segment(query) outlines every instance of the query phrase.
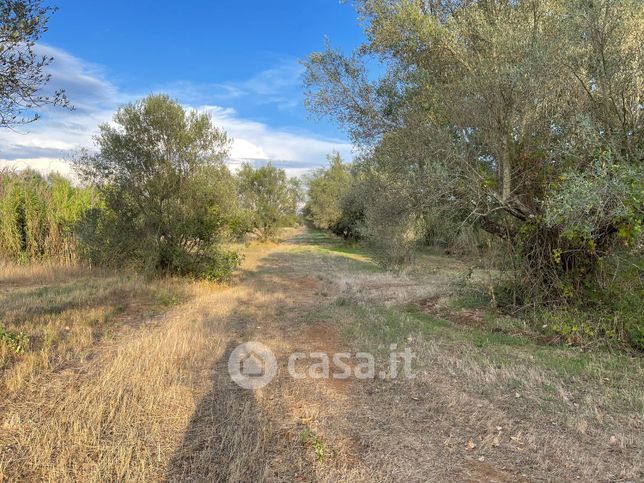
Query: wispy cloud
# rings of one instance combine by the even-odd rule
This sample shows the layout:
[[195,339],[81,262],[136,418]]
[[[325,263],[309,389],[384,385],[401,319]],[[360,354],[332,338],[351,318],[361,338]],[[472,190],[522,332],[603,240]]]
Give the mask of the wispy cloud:
[[280,110],[290,109],[302,103],[301,87],[304,68],[296,59],[279,59],[275,66],[261,71],[247,79],[220,83],[195,83],[190,81],[182,80],[155,86],[152,90],[166,92],[174,97],[192,105],[216,103],[220,102],[227,103],[238,100],[251,101],[258,105],[275,104]]
[[[208,112],[216,125],[224,128],[234,140],[230,163],[235,166],[245,159],[257,163],[270,161],[296,175],[323,164],[327,153],[336,149],[349,159],[351,155],[351,145],[343,140],[324,138],[301,130],[273,127],[266,123],[244,118],[236,109],[221,105],[233,105],[242,98],[257,103],[273,104],[279,109],[289,109],[299,102],[299,87],[301,82],[302,68],[295,60],[281,60],[273,68],[262,71],[249,79],[239,82],[204,84],[180,81],[164,86],[151,86],[150,92],[167,92],[188,107]],[[22,168],[30,167],[44,171],[70,172],[66,160],[79,148],[93,148],[92,137],[101,123],[108,122],[119,105],[140,97],[140,93],[125,92],[109,80],[105,70],[52,46],[41,45],[37,48],[44,55],[54,56],[55,60],[51,67],[52,81],[49,90],[64,88],[75,107],[74,112],[56,108],[45,108],[39,121],[14,130],[0,129],[0,167]]]
[[45,171],[56,170],[67,174],[70,170],[64,161],[76,148],[92,146],[92,135],[98,124],[109,121],[116,105],[125,101],[126,97],[111,83],[105,79],[100,69],[92,64],[86,63],[62,50],[46,45],[38,45],[37,50],[39,55],[52,56],[56,59],[50,67],[52,81],[47,87],[48,91],[65,89],[74,105],[73,111],[57,107],[46,107],[39,110],[42,118],[36,122],[13,129],[0,129],[0,167],[12,167],[18,168],[29,167]]
[[262,71],[247,81],[240,84],[240,88],[246,92],[256,96],[261,102],[275,104],[282,109],[293,108],[301,102],[301,93],[302,77],[304,73],[304,67],[298,62],[294,60],[283,60],[276,67]]

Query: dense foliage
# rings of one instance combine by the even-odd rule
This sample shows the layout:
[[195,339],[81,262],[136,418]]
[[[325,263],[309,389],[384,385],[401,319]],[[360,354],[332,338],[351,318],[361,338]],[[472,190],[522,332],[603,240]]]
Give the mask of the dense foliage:
[[235,179],[223,162],[230,144],[225,133],[213,126],[208,115],[187,111],[167,96],[158,95],[121,107],[114,117],[113,123],[100,126],[96,153],[85,153],[74,160],[77,170],[84,180],[99,188],[105,206],[88,212],[79,230],[86,256],[95,263],[112,264],[131,264],[156,273],[190,274],[211,278],[224,278],[237,263],[237,255],[222,252],[219,245],[224,238],[236,209],[237,196]]
[[26,261],[33,260],[55,260],[67,263],[78,260],[77,241],[74,231],[76,224],[86,211],[97,203],[96,194],[92,189],[76,187],[71,184],[69,180],[58,175],[43,176],[33,171],[26,171],[19,173],[6,171],[0,173],[0,255],[9,258]]
[[[330,116],[346,128],[362,152],[355,168],[360,209],[359,233],[376,246],[389,264],[408,261],[415,245],[431,242],[453,243],[468,232],[486,231],[508,249],[504,268],[510,268],[511,304],[575,303],[589,300],[598,286],[605,295],[617,272],[617,258],[636,257],[644,213],[644,5],[640,0],[511,0],[473,1],[361,0],[356,3],[367,41],[348,57],[330,47],[311,55],[306,63],[307,107],[316,114]],[[630,289],[641,290],[641,268]],[[368,68],[377,64],[379,77]]]
[[[315,112],[332,116],[345,126],[365,153],[359,163],[371,188],[379,193],[368,206],[366,225],[376,238],[402,239],[391,246],[394,251],[406,240],[422,240],[444,219],[446,230],[470,222],[501,238],[510,241],[530,282],[539,288],[528,295],[550,297],[561,294],[568,276],[591,272],[600,258],[612,252],[618,242],[633,244],[642,229],[642,163],[644,148],[642,97],[644,82],[644,6],[638,1],[571,0],[436,2],[365,0],[357,3],[368,41],[350,58],[330,49],[311,55],[307,63],[308,106]],[[388,68],[378,81],[372,81],[366,66],[374,56]]]
[[351,187],[352,180],[350,165],[344,164],[338,152],[328,155],[329,166],[325,169],[321,168],[315,171],[307,180],[307,202],[305,208],[306,215],[317,229],[329,229],[341,233],[339,226],[342,218],[343,208],[342,204]]

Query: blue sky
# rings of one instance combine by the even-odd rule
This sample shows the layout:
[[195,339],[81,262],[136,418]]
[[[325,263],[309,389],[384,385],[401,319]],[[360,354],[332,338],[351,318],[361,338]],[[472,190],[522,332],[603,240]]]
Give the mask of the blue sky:
[[0,131],[0,165],[17,167],[31,166],[44,170],[67,170],[64,160],[78,147],[89,147],[97,125],[110,119],[117,106],[151,93],[166,92],[186,106],[210,112],[215,123],[225,128],[235,140],[232,153],[232,165],[245,159],[272,160],[295,175],[325,163],[325,154],[335,149],[350,157],[352,149],[345,135],[330,122],[311,119],[303,108],[301,59],[322,46],[327,36],[334,46],[348,52],[361,43],[362,35],[352,5],[337,0],[207,1],[203,0],[165,1],[136,0],[122,1],[57,0],[58,7],[38,48],[56,59],[51,68],[53,88],[64,87],[77,110],[70,113],[47,108],[38,123],[19,128],[18,132]]

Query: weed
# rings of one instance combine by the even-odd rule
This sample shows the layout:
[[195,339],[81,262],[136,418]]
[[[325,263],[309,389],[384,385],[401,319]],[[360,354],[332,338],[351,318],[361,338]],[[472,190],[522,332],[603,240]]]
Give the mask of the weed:
[[320,438],[317,434],[308,428],[305,428],[300,434],[300,439],[301,443],[308,446],[312,448],[314,452],[317,461],[322,461],[328,457],[330,453],[325,444]]
[[0,343],[7,345],[12,352],[16,354],[20,354],[24,352],[28,348],[29,342],[29,338],[24,334],[20,332],[15,332],[7,330],[0,326]]

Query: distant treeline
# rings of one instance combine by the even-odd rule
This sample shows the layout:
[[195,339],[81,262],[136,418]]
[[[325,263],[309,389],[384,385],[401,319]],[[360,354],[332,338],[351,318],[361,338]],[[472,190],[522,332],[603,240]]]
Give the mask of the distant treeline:
[[219,280],[228,278],[239,261],[238,253],[222,249],[222,244],[239,239],[249,232],[264,240],[274,237],[278,228],[296,223],[296,215],[300,194],[298,181],[287,177],[284,171],[269,164],[255,169],[247,163],[235,174],[224,164],[231,143],[225,133],[213,126],[208,115],[186,111],[168,96],[149,96],[138,102],[124,106],[115,115],[113,124],[100,126],[96,152],[80,152],[72,162],[81,181],[77,186],[60,175],[43,176],[33,171],[0,172],[0,255],[17,260],[54,260],[68,263],[82,261],[93,264],[117,267],[128,266],[155,273],[187,275]]

